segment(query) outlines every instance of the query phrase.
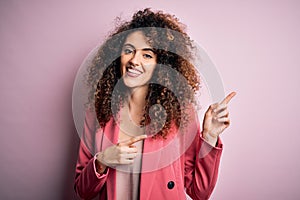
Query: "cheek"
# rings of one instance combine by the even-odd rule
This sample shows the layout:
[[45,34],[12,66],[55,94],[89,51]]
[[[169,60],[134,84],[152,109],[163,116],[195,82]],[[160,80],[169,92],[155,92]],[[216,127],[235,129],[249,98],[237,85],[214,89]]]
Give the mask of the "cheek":
[[156,66],[156,65],[152,66],[149,66],[147,72],[147,76],[148,76],[152,77],[154,73]]
[[152,66],[151,70],[151,74],[153,74],[154,70],[155,72],[156,65]]
[[123,74],[126,70],[126,59],[122,56],[121,55],[120,66],[120,70],[122,74],[123,76]]
[[156,68],[157,63],[155,62],[156,63],[152,63],[149,67],[149,72],[150,70],[152,74]]

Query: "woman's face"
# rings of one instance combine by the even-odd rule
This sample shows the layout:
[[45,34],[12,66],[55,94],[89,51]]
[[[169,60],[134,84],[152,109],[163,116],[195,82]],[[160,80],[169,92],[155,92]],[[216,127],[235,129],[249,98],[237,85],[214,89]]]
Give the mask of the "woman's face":
[[121,71],[124,82],[125,85],[130,88],[134,88],[147,86],[147,84],[151,78],[157,63],[157,56],[154,52],[152,48],[148,43],[144,35],[141,31],[137,31],[128,35],[125,41],[122,49],[121,58]]

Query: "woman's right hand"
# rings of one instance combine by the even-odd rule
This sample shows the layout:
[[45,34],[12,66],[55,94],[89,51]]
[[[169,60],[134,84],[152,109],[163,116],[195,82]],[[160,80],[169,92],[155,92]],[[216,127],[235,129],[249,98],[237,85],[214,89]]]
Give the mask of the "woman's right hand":
[[132,164],[134,161],[134,159],[137,155],[138,150],[137,149],[133,144],[137,142],[147,138],[147,135],[141,135],[139,136],[133,137],[125,141],[121,142],[116,145],[111,146],[105,149],[104,151],[97,153],[96,157],[98,162],[98,164],[102,164],[101,168],[105,166],[111,166],[128,164]]

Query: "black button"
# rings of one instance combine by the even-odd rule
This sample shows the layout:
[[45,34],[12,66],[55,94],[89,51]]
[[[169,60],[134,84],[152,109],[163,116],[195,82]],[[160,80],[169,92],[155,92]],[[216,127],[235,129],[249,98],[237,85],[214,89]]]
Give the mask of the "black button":
[[175,185],[176,184],[172,181],[169,181],[167,185],[168,189],[173,189]]

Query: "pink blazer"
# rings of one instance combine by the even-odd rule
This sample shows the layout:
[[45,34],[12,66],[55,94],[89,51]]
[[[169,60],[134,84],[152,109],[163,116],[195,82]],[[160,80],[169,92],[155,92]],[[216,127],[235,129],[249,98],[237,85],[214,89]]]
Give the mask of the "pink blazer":
[[[142,171],[140,181],[140,200],[169,200],[179,200],[186,199],[186,193],[193,199],[205,200],[209,198],[215,186],[217,180],[219,164],[222,151],[222,144],[219,138],[216,147],[213,147],[202,138],[198,122],[197,120],[188,127],[186,134],[177,133],[175,126],[172,129],[170,136],[166,139],[156,139],[148,138],[144,140],[143,156],[142,161]],[[95,114],[87,111],[85,120],[83,134],[81,140],[76,168],[75,181],[75,192],[83,199],[91,199],[98,195],[101,200],[107,199],[112,200],[116,199],[116,170],[112,168],[108,168],[106,174],[100,175],[96,173],[94,154],[103,150],[109,146],[117,143],[118,139],[119,127],[112,118],[106,125],[104,129],[95,130],[96,119]]]

